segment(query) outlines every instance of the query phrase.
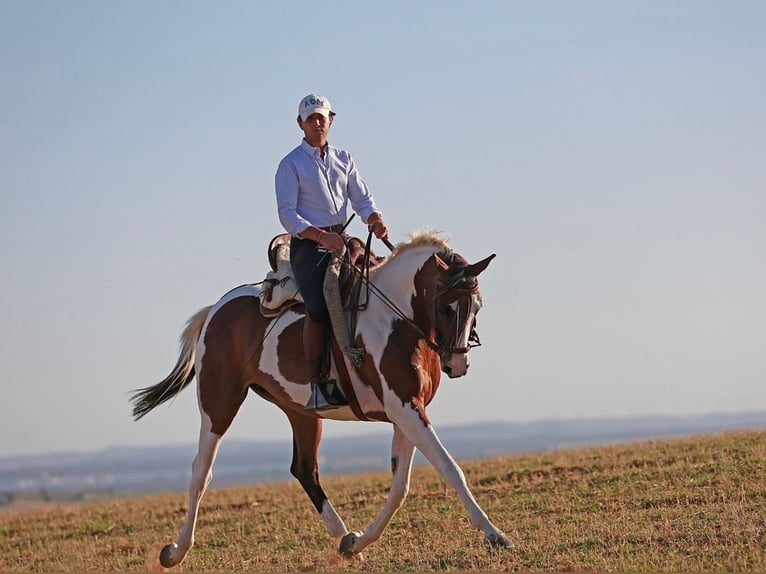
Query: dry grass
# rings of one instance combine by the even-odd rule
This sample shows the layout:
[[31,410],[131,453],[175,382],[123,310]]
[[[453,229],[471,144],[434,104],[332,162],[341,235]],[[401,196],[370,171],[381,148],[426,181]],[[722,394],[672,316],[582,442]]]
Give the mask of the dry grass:
[[[339,559],[321,521],[297,482],[213,489],[203,501],[194,547],[178,570],[333,571],[766,571],[766,432],[742,432],[678,440],[650,442],[463,462],[463,467],[474,494],[492,520],[514,540],[518,548],[508,551],[490,551],[482,545],[480,533],[471,528],[461,502],[431,468],[415,468],[410,496],[381,539],[364,551],[364,561]],[[170,494],[36,509],[0,514],[0,571],[71,571],[144,570],[151,568],[161,547],[174,539],[184,520],[187,504],[185,494]],[[350,529],[363,529],[382,507],[391,480],[385,472],[324,479],[324,485]]]

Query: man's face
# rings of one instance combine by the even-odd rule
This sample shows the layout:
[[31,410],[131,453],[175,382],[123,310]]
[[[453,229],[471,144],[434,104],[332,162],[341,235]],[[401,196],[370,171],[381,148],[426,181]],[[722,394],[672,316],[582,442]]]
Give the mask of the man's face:
[[328,118],[319,113],[314,113],[304,120],[299,119],[298,123],[303,132],[306,139],[310,144],[319,143],[324,144],[333,121],[332,116]]

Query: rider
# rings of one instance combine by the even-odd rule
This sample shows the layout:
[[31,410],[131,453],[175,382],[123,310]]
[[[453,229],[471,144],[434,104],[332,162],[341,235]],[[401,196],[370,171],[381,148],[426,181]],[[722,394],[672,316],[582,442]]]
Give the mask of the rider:
[[345,405],[337,394],[328,392],[336,382],[322,371],[322,359],[325,348],[330,320],[323,292],[324,277],[330,258],[327,254],[342,251],[345,243],[341,233],[347,221],[346,217],[349,201],[354,211],[367,223],[368,229],[381,239],[387,239],[388,232],[381,213],[377,208],[372,195],[363,181],[349,152],[327,144],[327,138],[335,116],[327,97],[312,93],[303,98],[299,104],[297,122],[304,135],[302,143],[281,159],[275,177],[275,184],[279,218],[282,225],[292,236],[290,247],[290,259],[294,274],[305,303],[307,313],[304,318],[303,341],[304,354],[312,388],[312,397],[306,407],[310,410],[321,410]]

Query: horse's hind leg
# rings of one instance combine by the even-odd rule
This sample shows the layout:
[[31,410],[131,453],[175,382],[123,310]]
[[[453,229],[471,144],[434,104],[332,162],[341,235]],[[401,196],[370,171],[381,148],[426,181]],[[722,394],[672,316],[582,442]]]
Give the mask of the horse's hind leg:
[[[185,523],[175,543],[165,546],[160,553],[160,563],[164,568],[169,568],[178,564],[184,559],[194,543],[194,533],[201,500],[212,477],[212,468],[223,435],[230,425],[244,398],[244,394],[237,400],[233,395],[229,395],[229,400],[218,398],[228,403],[216,410],[216,424],[200,405],[201,423],[198,451],[197,455],[192,465],[192,475],[189,488],[189,507]],[[212,431],[220,429],[220,435]]]
[[384,507],[374,522],[370,524],[364,533],[353,532],[345,536],[341,542],[339,552],[345,555],[352,555],[358,553],[370,544],[378,540],[394,515],[401,506],[408,494],[414,450],[414,445],[397,426],[394,426],[394,433],[391,450],[391,459],[393,478],[391,489]]
[[197,517],[201,500],[212,477],[212,467],[222,438],[203,427],[207,426],[203,423],[200,433],[198,452],[192,466],[192,475],[189,488],[189,507],[185,523],[175,543],[165,546],[160,553],[160,564],[166,568],[173,567],[182,561],[194,543],[194,534]]
[[331,536],[339,540],[349,532],[344,523],[325,494],[320,484],[319,479],[317,455],[319,443],[321,439],[322,419],[289,411],[285,411],[292,427],[293,433],[293,458],[290,470],[302,486],[322,518]]

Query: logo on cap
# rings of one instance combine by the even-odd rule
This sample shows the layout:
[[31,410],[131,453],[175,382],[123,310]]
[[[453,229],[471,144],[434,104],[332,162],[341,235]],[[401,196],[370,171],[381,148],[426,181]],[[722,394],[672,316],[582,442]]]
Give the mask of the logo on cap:
[[326,117],[329,117],[335,113],[332,111],[330,102],[324,97],[317,94],[309,94],[303,98],[299,106],[299,115],[304,122],[308,117],[314,113],[319,113]]
[[322,99],[314,97],[309,97],[304,100],[304,109],[310,106],[323,107],[328,107]]

